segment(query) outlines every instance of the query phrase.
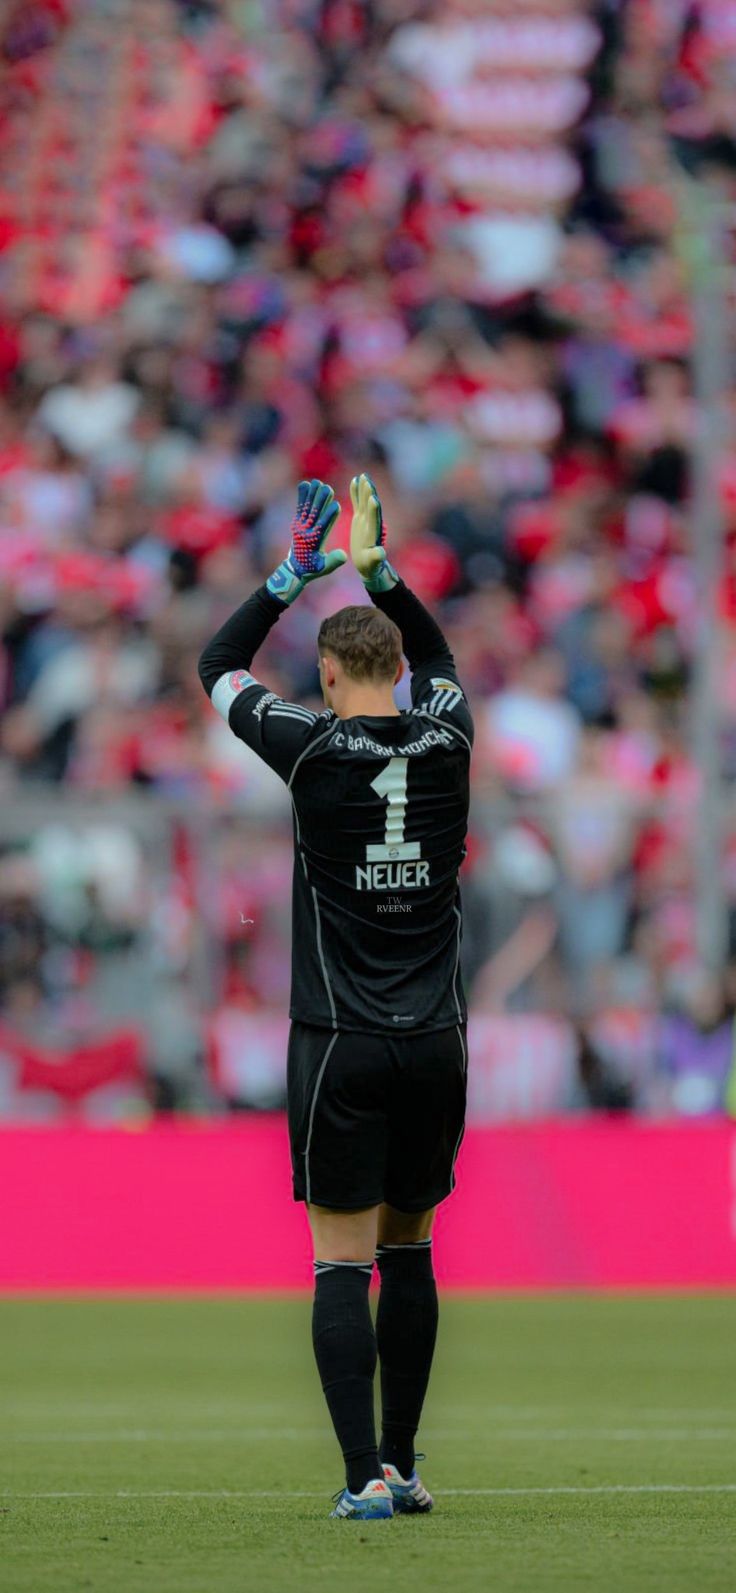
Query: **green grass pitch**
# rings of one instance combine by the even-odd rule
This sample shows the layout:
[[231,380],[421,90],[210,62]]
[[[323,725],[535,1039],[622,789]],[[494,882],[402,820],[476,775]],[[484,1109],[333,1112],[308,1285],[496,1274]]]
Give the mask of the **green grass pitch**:
[[607,1593],[707,1593],[736,1588],[736,1296],[453,1296],[444,1301],[436,1371],[419,1440],[428,1454],[422,1473],[438,1497],[433,1516],[363,1525],[326,1519],[341,1473],[312,1365],[308,1297],[24,1300],[0,1301],[0,1588],[11,1593],[242,1593],[246,1589],[296,1593],[487,1589],[499,1593],[592,1589]]

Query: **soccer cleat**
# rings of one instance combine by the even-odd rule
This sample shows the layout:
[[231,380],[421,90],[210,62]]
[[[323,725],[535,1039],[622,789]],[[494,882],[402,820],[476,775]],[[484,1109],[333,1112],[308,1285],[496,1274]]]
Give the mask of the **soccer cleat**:
[[433,1509],[434,1500],[422,1483],[416,1472],[412,1470],[411,1477],[404,1479],[393,1464],[383,1463],[382,1467],[385,1480],[389,1487],[393,1501],[393,1508],[396,1513],[427,1513]]
[[392,1491],[385,1481],[378,1478],[369,1482],[359,1494],[353,1494],[346,1488],[335,1496],[336,1504],[330,1514],[331,1518],[351,1518],[357,1520],[388,1519],[393,1516],[394,1510]]

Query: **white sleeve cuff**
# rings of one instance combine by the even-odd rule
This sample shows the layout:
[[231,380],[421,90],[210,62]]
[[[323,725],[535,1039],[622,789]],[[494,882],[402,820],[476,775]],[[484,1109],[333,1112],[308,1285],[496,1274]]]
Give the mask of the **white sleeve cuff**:
[[233,704],[246,688],[259,684],[248,671],[240,669],[221,676],[214,686],[211,696],[212,704],[224,720],[229,724],[229,713]]

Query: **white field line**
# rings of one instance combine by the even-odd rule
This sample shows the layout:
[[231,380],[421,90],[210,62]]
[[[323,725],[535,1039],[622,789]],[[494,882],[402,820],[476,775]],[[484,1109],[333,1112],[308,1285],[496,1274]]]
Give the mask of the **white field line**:
[[[109,1418],[120,1422],[120,1430],[140,1430],[124,1426],[132,1413],[121,1403],[106,1403],[93,1399],[86,1401],[40,1396],[15,1396],[3,1393],[3,1415],[23,1420],[35,1404],[47,1417],[52,1403],[54,1416],[64,1420]],[[637,1407],[635,1414],[639,1422],[660,1422],[673,1426],[722,1424],[736,1428],[736,1408],[720,1408],[663,1407]],[[482,1406],[483,1421],[494,1420],[505,1426],[533,1423],[562,1427],[568,1409],[563,1404],[531,1407],[491,1404]],[[284,1411],[283,1403],[252,1401],[243,1402],[240,1412],[236,1401],[208,1402],[199,1406],[200,1415],[213,1419],[226,1412],[230,1415],[240,1414],[244,1430],[248,1419],[259,1418],[264,1425],[269,1421],[277,1422]],[[452,1413],[458,1422],[479,1421],[479,1406],[453,1402]],[[603,1403],[598,1408],[602,1419],[608,1419],[613,1426],[621,1413],[618,1406]],[[225,1431],[237,1430],[230,1425]]]
[[560,1429],[529,1428],[508,1430],[495,1430],[494,1436],[505,1441],[562,1441],[585,1442],[596,1440],[607,1442],[666,1442],[715,1441],[724,1440],[736,1443],[736,1426],[714,1428],[605,1428],[601,1427]]
[[[701,1410],[690,1405],[637,1405],[636,1415],[648,1421],[665,1421],[674,1424],[725,1423],[732,1427],[736,1425],[736,1407],[730,1409],[730,1403],[724,1402],[720,1407]],[[503,1420],[517,1424],[529,1421],[556,1424],[556,1418],[565,1418],[568,1406],[560,1405],[483,1405],[483,1417],[491,1416],[502,1424]],[[452,1414],[460,1419],[473,1418],[478,1422],[478,1405],[465,1405],[459,1402],[452,1402]],[[615,1419],[621,1409],[602,1399],[597,1408],[603,1416]]]
[[[251,1442],[320,1440],[326,1436],[327,1428],[319,1427],[196,1429],[181,1431],[169,1431],[165,1429],[125,1429],[106,1431],[14,1433],[0,1433],[0,1443],[31,1444],[134,1444],[157,1443],[170,1444],[225,1443],[246,1444]],[[600,1427],[558,1428],[496,1428],[488,1435],[495,1440],[505,1442],[623,1442],[627,1443],[736,1442],[736,1424],[728,1426],[696,1428],[682,1427],[659,1428],[655,1427],[608,1428]],[[460,1427],[445,1429],[428,1427],[424,1434],[425,1442],[466,1441],[467,1431]]]
[[[437,1497],[464,1497],[599,1496],[632,1495],[729,1494],[736,1493],[736,1482],[704,1484],[620,1484],[581,1486],[544,1486],[481,1488],[454,1488],[435,1490]],[[261,1490],[118,1490],[110,1492],[76,1491],[0,1492],[0,1500],[68,1500],[72,1499],[129,1501],[167,1499],[198,1500],[241,1500],[256,1499],[281,1501],[295,1499],[325,1499],[325,1491]]]
[[284,1428],[199,1430],[172,1432],[161,1430],[128,1429],[108,1432],[103,1431],[0,1434],[0,1443],[35,1444],[157,1443],[174,1444],[216,1443],[226,1442],[245,1443],[274,1440],[281,1441],[302,1441],[327,1437],[328,1428],[324,1426],[312,1428]]

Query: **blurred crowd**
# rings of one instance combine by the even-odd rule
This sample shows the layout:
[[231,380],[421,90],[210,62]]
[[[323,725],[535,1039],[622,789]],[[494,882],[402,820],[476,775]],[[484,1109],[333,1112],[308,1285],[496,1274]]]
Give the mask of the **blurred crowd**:
[[[17,1097],[18,1036],[51,1046],[67,1036],[59,1067],[74,1066],[100,1021],[145,1025],[148,1083],[132,1050],[115,1087],[145,1104],[274,1104],[282,1079],[265,1040],[259,1086],[223,1087],[228,1025],[282,1014],[288,940],[289,804],[278,783],[210,712],[194,664],[206,637],[283,556],[297,480],[318,474],[348,503],[349,476],[368,467],[382,493],[392,558],[444,623],[477,718],[473,821],[465,880],[465,972],[477,1018],[547,1016],[565,1025],[573,1063],[551,1104],[714,1112],[730,1101],[735,980],[713,981],[697,965],[692,856],[701,792],[691,753],[692,671],[698,624],[692,496],[694,314],[684,192],[694,179],[736,199],[736,12],[727,0],[138,0],[18,0],[0,20],[0,800],[9,821],[0,834],[0,1112]],[[269,640],[257,667],[272,688],[306,703],[318,701],[314,636],[322,613],[362,596],[351,569],[310,589]],[[724,777],[736,774],[736,450],[730,437],[717,473],[727,550],[718,611]],[[736,827],[722,859],[736,936]]]

